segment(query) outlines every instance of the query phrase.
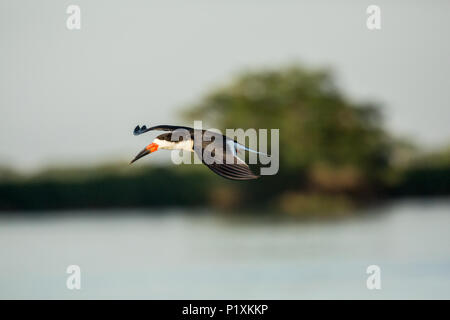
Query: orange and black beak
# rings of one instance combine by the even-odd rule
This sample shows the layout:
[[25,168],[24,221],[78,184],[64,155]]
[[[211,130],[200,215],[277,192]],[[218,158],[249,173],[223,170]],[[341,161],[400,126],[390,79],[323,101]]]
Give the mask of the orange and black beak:
[[131,164],[141,158],[148,154],[149,154],[153,152],[157,151],[158,147],[159,147],[158,144],[154,143],[152,143],[149,145],[144,149],[136,155],[136,157],[129,163]]

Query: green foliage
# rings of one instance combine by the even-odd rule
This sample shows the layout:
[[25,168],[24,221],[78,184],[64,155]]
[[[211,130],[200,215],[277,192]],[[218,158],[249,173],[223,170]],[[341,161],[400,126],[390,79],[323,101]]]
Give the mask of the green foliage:
[[397,182],[392,189],[392,193],[396,195],[421,196],[435,196],[450,195],[450,148],[446,147],[441,150],[419,154],[414,157],[405,165],[397,170],[399,171]]
[[[200,206],[208,203],[208,195],[207,190],[210,180],[214,175],[202,170],[199,175],[199,168],[184,168],[179,166],[175,168],[161,167],[135,167],[135,170],[124,173],[121,169],[129,164],[92,168],[72,168],[53,170],[48,170],[18,181],[0,181],[0,210],[40,210],[72,208],[107,208],[175,206],[179,205],[194,206]],[[114,171],[110,168],[118,168]]]
[[33,176],[23,176],[9,169],[0,169],[0,210],[40,210],[72,208],[152,207],[163,206],[210,206],[239,213],[243,210],[281,212],[299,217],[311,216],[319,217],[343,214],[359,205],[390,196],[450,195],[450,149],[420,156],[413,143],[390,136],[383,128],[379,107],[373,104],[352,102],[341,93],[329,71],[308,69],[296,66],[281,69],[246,72],[227,85],[214,91],[186,111],[186,118],[193,120],[202,120],[205,125],[222,129],[231,128],[280,129],[280,170],[278,174],[251,181],[230,181],[216,175],[202,165],[159,167],[131,167],[126,164],[105,165],[97,168],[56,168],[45,170]]
[[353,167],[368,180],[388,166],[390,147],[387,134],[382,128],[379,108],[372,104],[363,104],[353,103],[340,93],[330,72],[326,70],[311,70],[297,66],[293,66],[278,70],[269,70],[250,72],[241,75],[229,85],[214,91],[197,104],[189,108],[185,115],[192,120],[202,120],[211,125],[221,129],[230,128],[268,128],[280,128],[280,170],[295,175],[301,171],[309,170],[317,164],[333,168]]
[[414,167],[440,168],[445,167],[450,168],[450,147],[446,147],[441,150],[436,151],[423,154],[416,157],[412,162],[411,166]]

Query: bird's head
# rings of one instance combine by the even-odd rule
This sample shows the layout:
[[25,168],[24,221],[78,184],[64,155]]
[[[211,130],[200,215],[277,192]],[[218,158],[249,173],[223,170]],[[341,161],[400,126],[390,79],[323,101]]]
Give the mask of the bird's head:
[[173,136],[172,133],[164,133],[155,138],[146,148],[139,152],[136,156],[130,163],[130,164],[143,157],[158,150],[159,149],[166,149],[170,150],[178,148],[177,147],[178,141],[172,141]]

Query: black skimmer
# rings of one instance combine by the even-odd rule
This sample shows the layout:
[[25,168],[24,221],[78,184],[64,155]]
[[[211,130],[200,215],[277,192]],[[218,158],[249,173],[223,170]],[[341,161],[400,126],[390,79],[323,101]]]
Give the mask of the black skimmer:
[[[234,180],[248,180],[260,178],[254,174],[246,163],[237,156],[237,150],[246,150],[252,152],[258,152],[250,149],[230,138],[212,131],[197,129],[181,126],[159,125],[148,128],[145,126],[137,126],[134,130],[133,135],[139,135],[149,131],[170,131],[156,137],[147,147],[137,154],[130,164],[147,155],[160,149],[173,150],[184,150],[196,153],[205,165],[215,173],[223,177]],[[204,152],[206,148],[211,152]]]

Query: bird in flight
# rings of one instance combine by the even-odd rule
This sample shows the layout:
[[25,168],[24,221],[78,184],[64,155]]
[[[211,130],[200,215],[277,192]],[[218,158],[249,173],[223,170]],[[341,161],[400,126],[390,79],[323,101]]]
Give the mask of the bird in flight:
[[223,177],[233,180],[248,180],[260,178],[259,176],[253,173],[247,164],[237,156],[237,152],[241,150],[252,152],[261,153],[248,148],[232,139],[212,131],[197,129],[182,126],[162,125],[147,128],[145,125],[141,127],[137,126],[132,134],[139,135],[151,131],[169,131],[158,136],[131,161],[130,164],[143,157],[160,149],[173,150],[185,150],[189,152],[195,152],[206,166],[215,173]]

